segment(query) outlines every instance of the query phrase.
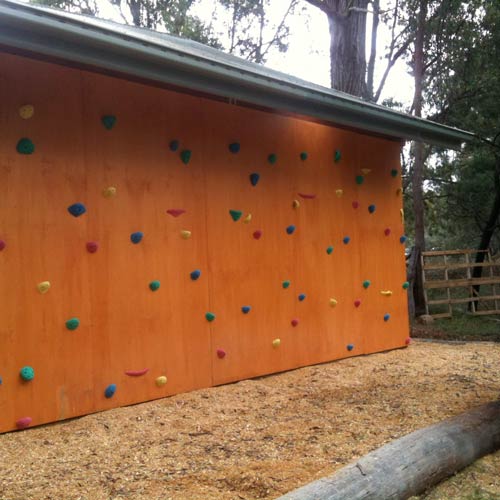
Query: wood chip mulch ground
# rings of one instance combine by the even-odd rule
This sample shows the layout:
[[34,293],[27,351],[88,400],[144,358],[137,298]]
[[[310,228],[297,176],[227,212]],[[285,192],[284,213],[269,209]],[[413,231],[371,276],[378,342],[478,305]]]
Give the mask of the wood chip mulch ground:
[[[267,377],[180,395],[144,404],[113,410],[47,426],[0,435],[0,500],[102,500],[119,499],[148,500],[229,500],[272,499],[299,486],[330,473],[354,459],[398,437],[500,397],[500,343],[443,344],[418,341],[405,349],[318,365]],[[483,487],[495,498],[500,498],[500,482],[498,473],[499,453],[485,458]]]

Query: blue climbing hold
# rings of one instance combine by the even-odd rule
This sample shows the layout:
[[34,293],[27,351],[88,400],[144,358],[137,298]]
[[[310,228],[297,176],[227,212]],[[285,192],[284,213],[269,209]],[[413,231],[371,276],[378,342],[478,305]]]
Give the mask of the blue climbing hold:
[[237,154],[240,150],[240,144],[239,142],[236,142],[229,144],[229,151],[234,154]]
[[3,381],[2,377],[0,375],[0,385],[2,385]]
[[140,243],[144,236],[142,232],[138,231],[136,232],[135,232],[130,235],[130,239],[132,243],[136,244]]
[[252,185],[252,186],[256,186],[259,181],[260,177],[260,174],[258,173],[253,173],[248,177],[250,177],[250,181]]
[[242,306],[242,308],[241,309],[244,314],[248,314],[249,311],[250,313],[251,307],[252,306]]
[[199,270],[195,270],[190,273],[191,280],[196,281],[201,275],[201,271]]
[[180,145],[180,142],[177,140],[172,140],[169,145],[170,150],[173,152],[177,151]]
[[404,244],[407,240],[407,237],[404,235],[400,237],[400,243]]
[[377,207],[373,204],[371,205],[369,205],[368,208],[369,213],[371,213],[371,214],[375,212],[376,208]]
[[287,235],[288,233],[289,235],[293,234],[296,228],[294,225],[291,225],[286,228]]
[[106,398],[112,398],[114,395],[116,391],[116,384],[110,384],[105,390],[104,394]]
[[354,349],[354,345],[353,344],[349,344],[348,343],[347,348],[348,351],[352,351]]
[[388,313],[386,313],[383,318],[385,322],[389,321],[390,318],[390,314]]
[[85,206],[81,203],[76,203],[68,207],[68,212],[75,217],[78,217],[82,215],[86,212],[86,210]]
[[348,244],[350,242],[350,238],[349,236],[345,236],[343,239],[343,243],[346,244]]
[[298,299],[300,301],[301,301],[305,300],[306,296],[305,294],[299,294]]

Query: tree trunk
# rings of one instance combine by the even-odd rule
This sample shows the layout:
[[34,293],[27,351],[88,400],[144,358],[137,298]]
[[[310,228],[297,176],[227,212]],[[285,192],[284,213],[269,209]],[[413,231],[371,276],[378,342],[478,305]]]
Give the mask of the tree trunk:
[[409,434],[372,452],[328,477],[320,479],[281,497],[277,500],[403,500],[422,492],[470,464],[479,458],[500,448],[500,401],[482,406],[463,414]]

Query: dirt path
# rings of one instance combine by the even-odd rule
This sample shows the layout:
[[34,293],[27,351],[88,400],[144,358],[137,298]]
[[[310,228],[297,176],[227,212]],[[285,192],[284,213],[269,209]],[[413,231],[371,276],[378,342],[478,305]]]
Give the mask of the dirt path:
[[[119,499],[148,500],[220,500],[274,498],[287,491],[332,472],[337,468],[383,444],[412,431],[500,397],[500,344],[487,343],[451,344],[416,342],[406,349],[335,362],[226,386],[193,392],[149,403],[114,410],[40,428],[0,435],[0,500],[98,500]],[[491,493],[500,495],[500,482],[491,480]]]

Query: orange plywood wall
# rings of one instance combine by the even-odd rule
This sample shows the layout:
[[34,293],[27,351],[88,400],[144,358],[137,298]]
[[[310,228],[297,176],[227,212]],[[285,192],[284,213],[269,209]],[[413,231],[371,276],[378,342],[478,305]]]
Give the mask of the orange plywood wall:
[[[408,335],[403,235],[398,143],[285,116],[245,108],[12,55],[0,54],[0,390],[0,432],[26,427],[214,385],[311,364],[405,346]],[[76,204],[86,212],[72,215],[68,209]],[[132,233],[142,232],[141,242],[131,242]]]

